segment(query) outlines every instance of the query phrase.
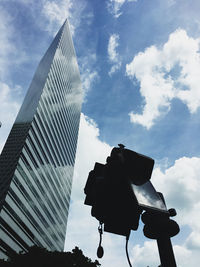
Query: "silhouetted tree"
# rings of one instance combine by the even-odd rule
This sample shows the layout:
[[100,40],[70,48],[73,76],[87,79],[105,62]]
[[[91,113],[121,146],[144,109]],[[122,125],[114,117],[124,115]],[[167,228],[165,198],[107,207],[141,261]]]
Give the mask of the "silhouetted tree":
[[0,260],[0,266],[3,267],[98,267],[102,265],[96,260],[94,262],[90,259],[88,257],[84,256],[82,250],[81,250],[77,247],[76,247],[71,251],[73,252],[60,252],[56,251],[52,252],[40,247],[35,246],[30,248],[28,252],[24,253],[20,252],[18,255],[17,253],[13,255],[6,261]]

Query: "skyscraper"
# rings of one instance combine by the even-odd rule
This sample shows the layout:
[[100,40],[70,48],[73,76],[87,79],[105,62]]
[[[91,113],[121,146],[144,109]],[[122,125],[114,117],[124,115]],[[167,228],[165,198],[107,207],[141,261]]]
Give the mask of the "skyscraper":
[[14,251],[28,250],[29,246],[36,245],[44,247],[51,250],[63,250],[64,244],[70,197],[74,163],[75,159],[79,125],[82,99],[82,91],[78,67],[68,24],[67,20],[59,31],[39,64],[17,117],[1,154],[0,161],[0,256],[8,255]]

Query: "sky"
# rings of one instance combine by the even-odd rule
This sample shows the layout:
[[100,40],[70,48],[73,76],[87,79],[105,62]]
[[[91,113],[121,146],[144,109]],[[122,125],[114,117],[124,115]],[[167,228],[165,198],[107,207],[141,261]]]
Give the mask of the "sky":
[[[83,190],[89,171],[93,169],[95,161],[104,163],[112,148],[120,143],[133,150],[156,159],[151,181],[156,189],[164,194],[168,208],[175,208],[177,212],[175,219],[181,227],[180,233],[172,239],[176,259],[178,267],[199,266],[200,230],[200,181],[199,177],[200,167],[200,144],[199,139],[200,125],[199,121],[200,107],[200,1],[180,0],[51,0],[0,0],[0,120],[2,124],[0,131],[0,151],[2,149],[38,64],[65,19],[69,20],[81,76],[84,93],[73,185],[71,203],[66,235],[65,250],[70,250],[76,246],[80,247],[86,256],[96,259],[96,251],[99,241],[98,230],[98,221],[90,215],[90,207],[84,205],[84,195]],[[129,251],[132,264],[136,267],[154,267],[160,265],[156,241],[145,238],[142,231],[144,223],[140,222],[138,230],[132,231],[129,243]],[[103,267],[115,266],[120,267],[128,265],[125,253],[125,237],[104,233],[103,238],[104,256],[100,261]]]

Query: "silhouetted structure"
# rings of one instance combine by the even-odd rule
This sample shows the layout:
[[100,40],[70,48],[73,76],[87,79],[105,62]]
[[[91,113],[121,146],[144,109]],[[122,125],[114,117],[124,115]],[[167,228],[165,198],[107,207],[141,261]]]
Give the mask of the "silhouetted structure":
[[73,172],[78,134],[82,97],[82,91],[79,72],[74,49],[67,20],[57,34],[44,56],[40,62],[25,98],[0,157],[0,257],[11,254],[15,251],[28,251],[29,247],[35,245],[47,248],[51,250],[63,250],[64,244],[70,197]]
[[158,248],[162,267],[176,267],[176,263],[170,238],[178,234],[180,229],[177,223],[169,218],[176,215],[175,209],[167,209],[162,193],[156,191],[150,180],[154,164],[154,160],[146,156],[124,148],[124,145],[119,144],[119,147],[114,147],[111,152],[106,164],[96,163],[94,168],[89,174],[84,190],[86,195],[85,204],[91,206],[91,215],[95,217],[99,222],[99,227],[100,241],[97,251],[97,255],[100,259],[103,255],[103,248],[101,245],[103,230],[102,226],[104,223],[104,231],[126,236],[126,253],[128,262],[130,267],[132,266],[128,254],[128,243],[130,231],[138,229],[140,216],[142,213],[142,220],[145,225],[143,232],[146,237],[157,240]]

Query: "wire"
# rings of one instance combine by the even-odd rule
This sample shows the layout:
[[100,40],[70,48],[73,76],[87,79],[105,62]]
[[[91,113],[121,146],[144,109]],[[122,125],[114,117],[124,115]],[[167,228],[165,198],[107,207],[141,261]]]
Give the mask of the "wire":
[[100,222],[99,221],[99,225],[98,229],[100,236],[99,246],[98,246],[97,250],[97,254],[98,258],[102,258],[104,254],[104,250],[102,246],[101,247],[102,237],[103,231],[102,224],[104,223]]
[[132,267],[129,256],[128,251],[128,247],[129,235],[130,235],[129,233],[126,237],[126,254],[128,262],[130,267]]

